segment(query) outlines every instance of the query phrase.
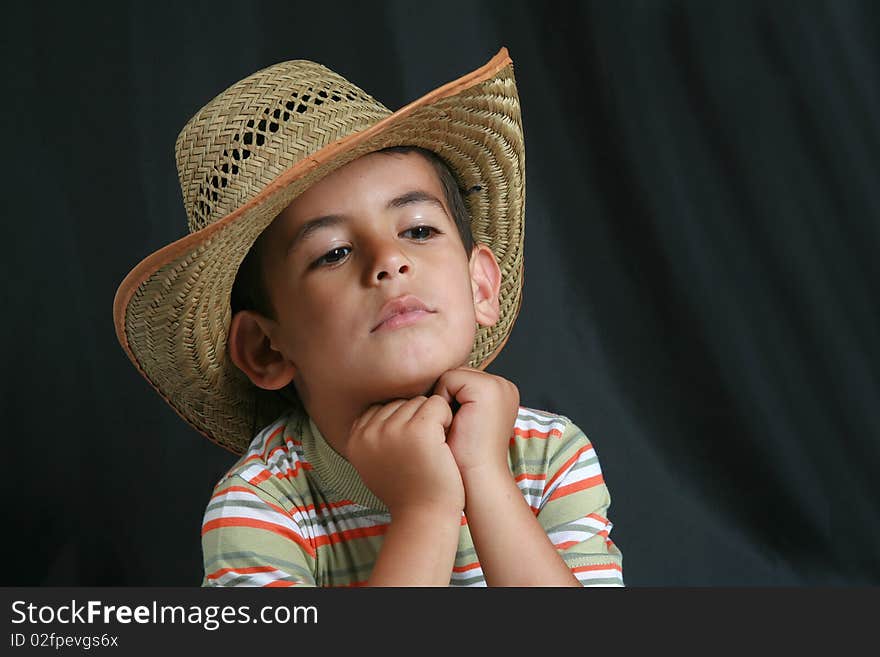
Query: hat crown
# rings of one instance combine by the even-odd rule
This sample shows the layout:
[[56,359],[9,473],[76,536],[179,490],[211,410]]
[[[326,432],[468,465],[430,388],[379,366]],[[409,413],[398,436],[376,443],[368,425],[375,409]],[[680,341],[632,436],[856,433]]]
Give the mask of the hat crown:
[[306,60],[294,60],[279,63],[261,70],[232,85],[209,102],[187,122],[176,140],[175,154],[181,188],[190,232],[194,232],[222,218],[254,197],[282,172],[336,140],[364,129],[391,114],[390,110],[355,85],[323,65]]

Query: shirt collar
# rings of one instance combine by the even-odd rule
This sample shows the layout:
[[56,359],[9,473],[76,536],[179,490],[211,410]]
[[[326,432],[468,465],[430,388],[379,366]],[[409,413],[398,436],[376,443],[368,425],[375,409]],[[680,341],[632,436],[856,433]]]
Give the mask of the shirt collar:
[[333,448],[325,439],[312,418],[308,416],[308,421],[302,424],[302,441],[305,460],[312,465],[312,474],[316,476],[324,494],[338,501],[348,500],[362,506],[388,513],[386,505],[365,485],[354,466]]

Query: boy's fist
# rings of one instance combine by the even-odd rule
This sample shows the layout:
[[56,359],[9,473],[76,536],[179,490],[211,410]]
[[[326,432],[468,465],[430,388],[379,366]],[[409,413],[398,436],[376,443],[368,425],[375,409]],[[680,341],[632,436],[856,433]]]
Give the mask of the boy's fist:
[[447,434],[447,441],[467,486],[469,476],[482,473],[508,476],[510,472],[507,457],[508,449],[518,412],[520,398],[517,386],[507,379],[468,367],[462,367],[445,372],[435,385],[434,392],[450,403],[456,402],[461,405]]
[[446,400],[436,394],[429,397],[420,396],[371,406],[352,424],[347,450],[347,457],[370,490],[386,504],[392,514],[411,509],[441,512],[460,513],[464,507],[464,488],[455,460],[446,441],[446,431],[452,423],[452,412]]

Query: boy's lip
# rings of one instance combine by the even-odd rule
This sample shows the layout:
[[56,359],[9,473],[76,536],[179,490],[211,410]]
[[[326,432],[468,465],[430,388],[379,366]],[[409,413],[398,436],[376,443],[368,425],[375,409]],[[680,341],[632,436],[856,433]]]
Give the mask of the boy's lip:
[[391,299],[384,304],[380,310],[378,321],[376,325],[371,329],[371,333],[375,331],[384,323],[389,319],[395,316],[414,311],[424,311],[430,313],[436,312],[429,308],[417,297],[411,294],[407,294]]

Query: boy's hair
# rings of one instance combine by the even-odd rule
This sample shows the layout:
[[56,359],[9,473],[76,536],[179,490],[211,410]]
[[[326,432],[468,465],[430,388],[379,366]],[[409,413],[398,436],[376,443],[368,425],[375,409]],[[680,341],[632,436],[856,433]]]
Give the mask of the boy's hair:
[[[239,267],[231,293],[231,307],[232,315],[242,310],[252,310],[272,319],[277,319],[268,296],[262,272],[261,259],[263,232],[257,239]],[[470,218],[457,182],[452,172],[443,160],[432,151],[416,146],[394,146],[376,152],[390,154],[405,154],[413,152],[420,154],[432,164],[441,182],[447,202],[464,246],[466,254],[470,255],[474,244],[470,226]]]

